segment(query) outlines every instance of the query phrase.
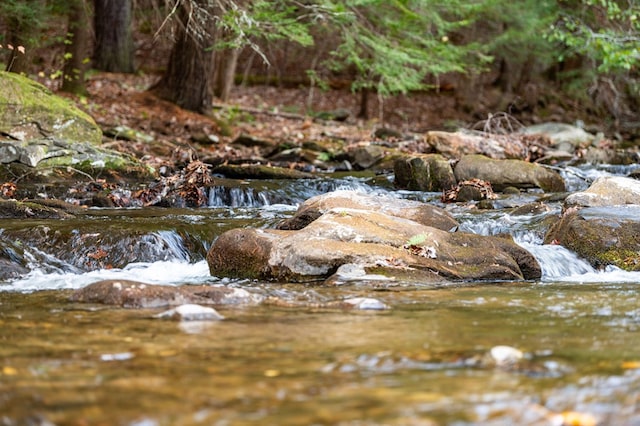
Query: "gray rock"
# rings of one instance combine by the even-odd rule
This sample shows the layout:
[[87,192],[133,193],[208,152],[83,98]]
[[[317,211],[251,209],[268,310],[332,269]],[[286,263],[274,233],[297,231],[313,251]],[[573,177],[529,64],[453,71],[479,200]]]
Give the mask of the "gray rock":
[[547,192],[561,192],[565,190],[565,185],[561,176],[555,171],[536,164],[520,160],[496,160],[480,155],[469,155],[463,157],[456,165],[454,169],[455,178],[459,181],[470,180],[475,178],[490,182],[493,189],[500,191],[507,187],[514,187],[523,189],[530,188],[539,188]]
[[632,178],[609,176],[605,176],[596,179],[587,190],[570,194],[565,200],[565,207],[584,207],[609,206],[633,204],[640,205],[640,181]]
[[568,124],[551,122],[533,125],[526,128],[523,133],[528,134],[543,134],[549,137],[553,142],[556,149],[571,152],[580,145],[589,145],[595,140],[595,136],[587,132],[582,128]]

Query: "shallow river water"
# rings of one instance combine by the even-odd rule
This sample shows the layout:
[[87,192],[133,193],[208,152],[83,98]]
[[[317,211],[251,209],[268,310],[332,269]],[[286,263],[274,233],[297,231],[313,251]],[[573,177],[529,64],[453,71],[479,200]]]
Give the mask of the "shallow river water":
[[[351,282],[338,286],[262,283],[211,277],[204,259],[185,248],[185,234],[215,234],[240,226],[270,226],[293,212],[296,204],[314,193],[310,190],[256,188],[217,195],[211,208],[192,210],[95,210],[77,222],[0,223],[5,233],[23,226],[106,228],[113,226],[151,229],[164,248],[158,260],[131,263],[122,268],[83,271],[41,254],[36,248],[24,249],[37,266],[26,278],[0,283],[0,425],[475,425],[640,425],[640,275],[616,270],[595,271],[560,246],[542,246],[537,224],[556,209],[539,216],[513,217],[501,210],[479,213],[453,209],[464,231],[483,233],[509,232],[539,259],[544,273],[540,282],[458,283],[437,286],[390,282]],[[72,290],[110,277],[176,285],[202,284],[236,286],[257,294],[310,304],[294,308],[270,305],[216,307],[226,319],[214,322],[178,322],[153,318],[160,310],[130,310],[68,301]],[[317,308],[318,303],[362,296],[376,298],[391,307],[387,311],[363,311]],[[521,351],[524,356],[511,364],[496,364],[490,350],[502,345]],[[388,191],[361,179],[339,184],[365,191]],[[437,194],[398,193],[409,198],[437,199]],[[333,183],[315,191],[334,190]],[[269,194],[278,196],[276,205],[270,201]],[[203,241],[201,252],[211,241]]]

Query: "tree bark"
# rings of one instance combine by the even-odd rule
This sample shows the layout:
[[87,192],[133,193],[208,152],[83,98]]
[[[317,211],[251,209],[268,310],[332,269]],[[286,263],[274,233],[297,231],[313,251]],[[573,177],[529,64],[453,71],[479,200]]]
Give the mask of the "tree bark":
[[[183,2],[177,13],[178,34],[170,55],[166,70],[159,82],[152,87],[151,91],[163,99],[167,100],[185,109],[202,113],[208,112],[211,106],[213,97],[211,81],[213,73],[213,63],[214,55],[212,47],[213,43],[213,13],[206,0],[191,0],[203,10],[207,10],[206,17],[201,16],[200,22],[193,24],[190,20],[190,2]],[[191,25],[198,25],[197,30],[192,28]]]
[[94,7],[95,45],[93,63],[93,68],[109,72],[133,73],[135,69],[134,62],[134,53],[131,23],[132,5],[131,0],[94,0]]
[[356,117],[363,119],[369,119],[369,108],[368,106],[370,89],[366,88],[362,88],[360,91],[360,104],[359,111]]
[[86,93],[85,74],[87,66],[87,58],[89,42],[89,15],[87,9],[88,5],[82,0],[74,0],[69,4],[68,27],[68,32],[71,36],[70,44],[66,44],[65,51],[65,62],[63,68],[63,77],[61,90],[72,93],[81,94]]
[[240,48],[235,48],[233,49],[226,49],[217,53],[218,59],[219,57],[217,68],[217,78],[215,94],[221,101],[226,102],[229,100],[230,94],[235,82],[235,76]]

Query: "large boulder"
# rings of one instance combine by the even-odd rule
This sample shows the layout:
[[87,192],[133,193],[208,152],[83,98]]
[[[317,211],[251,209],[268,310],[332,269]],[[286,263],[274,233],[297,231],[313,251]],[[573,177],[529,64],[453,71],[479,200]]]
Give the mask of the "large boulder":
[[493,189],[500,191],[507,187],[514,187],[523,189],[532,188],[539,188],[546,192],[560,192],[565,191],[564,181],[558,173],[541,165],[520,160],[495,160],[482,155],[469,155],[461,158],[454,168],[455,177],[459,181],[471,180],[475,178],[490,182]]
[[584,258],[594,266],[599,268],[609,265],[614,265],[623,269],[636,271],[640,270],[640,182],[631,178],[610,176],[597,178],[587,190],[571,194],[564,201],[564,212],[561,218],[549,231],[545,237],[545,242],[550,243],[561,244]]
[[571,250],[586,260],[593,266],[597,268],[602,268],[608,265],[613,265],[626,270],[640,271],[640,205],[634,205],[622,206],[590,207],[580,209],[573,207],[566,210],[558,222],[553,225],[545,237],[545,244],[560,244]]
[[329,279],[342,265],[356,265],[376,274],[395,277],[411,276],[415,280],[426,283],[454,280],[515,280],[540,278],[540,266],[532,255],[510,239],[457,232],[449,232],[380,211],[337,207],[329,210],[300,230],[292,231],[269,229],[236,229],[224,233],[214,243],[206,256],[212,275],[257,279],[302,282]]
[[432,205],[415,201],[396,198],[391,196],[366,194],[348,190],[339,190],[310,198],[301,204],[294,216],[283,221],[278,225],[278,229],[287,230],[300,230],[330,210],[339,207],[352,209],[373,210],[394,216],[411,220],[427,226],[434,227],[443,230],[450,230],[459,224],[449,213],[442,209]]
[[25,142],[46,139],[54,139],[81,142],[97,145],[101,143],[102,133],[100,129],[92,118],[65,99],[54,95],[45,87],[23,76],[14,73],[0,72],[0,118],[0,134],[4,134],[14,140]]
[[423,154],[407,156],[397,159],[394,164],[395,185],[400,188],[419,191],[425,191],[430,192],[447,190],[456,185],[456,179],[448,160],[441,155],[437,154]]
[[640,205],[640,181],[632,178],[613,176],[598,177],[587,190],[574,193],[568,196],[565,200],[565,207],[585,207],[608,206],[633,204]]
[[85,173],[96,174],[103,170],[111,170],[130,175],[141,176],[150,176],[152,171],[138,162],[135,158],[113,151],[101,148],[102,132],[93,119],[64,98],[54,95],[45,87],[23,76],[14,73],[0,72],[0,179],[16,176],[38,177],[39,173],[29,170],[37,167],[39,171],[64,170],[68,167]]

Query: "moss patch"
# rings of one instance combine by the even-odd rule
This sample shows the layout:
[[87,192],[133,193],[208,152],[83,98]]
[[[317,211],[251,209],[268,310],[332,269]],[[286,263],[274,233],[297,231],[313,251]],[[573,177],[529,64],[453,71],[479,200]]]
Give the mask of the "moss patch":
[[0,131],[11,134],[17,132],[25,133],[26,137],[54,137],[65,140],[91,143],[96,145],[101,143],[102,133],[92,117],[79,109],[66,99],[55,95],[44,86],[23,76],[14,73],[0,72]]

